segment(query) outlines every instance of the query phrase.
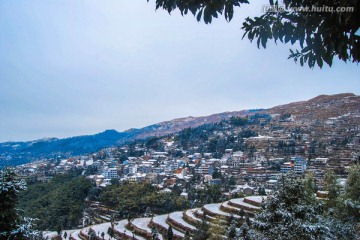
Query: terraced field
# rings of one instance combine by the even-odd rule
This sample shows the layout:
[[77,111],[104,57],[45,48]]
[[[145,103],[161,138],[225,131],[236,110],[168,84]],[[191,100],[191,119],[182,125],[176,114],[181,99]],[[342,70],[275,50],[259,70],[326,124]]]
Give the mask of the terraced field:
[[[129,222],[128,220],[123,220],[115,222],[113,227],[115,236],[111,239],[138,239],[139,240],[152,239],[152,228],[156,228],[159,233],[160,240],[166,239],[167,229],[172,226],[174,235],[174,239],[183,239],[187,231],[191,236],[196,230],[196,224],[200,223],[203,218],[209,221],[217,217],[226,221],[231,216],[241,219],[243,218],[240,214],[241,211],[250,217],[250,219],[254,216],[255,212],[261,210],[261,204],[266,197],[256,196],[251,196],[249,197],[233,199],[222,203],[207,204],[200,208],[193,209],[161,215],[155,216],[151,218],[140,218],[134,219]],[[107,232],[109,228],[112,228],[110,222],[89,226],[85,228],[73,231],[71,234],[70,239],[75,240],[86,240],[90,239],[90,234],[93,230],[97,235],[97,239],[103,239],[101,235],[104,232],[104,239],[110,239],[110,237]]]

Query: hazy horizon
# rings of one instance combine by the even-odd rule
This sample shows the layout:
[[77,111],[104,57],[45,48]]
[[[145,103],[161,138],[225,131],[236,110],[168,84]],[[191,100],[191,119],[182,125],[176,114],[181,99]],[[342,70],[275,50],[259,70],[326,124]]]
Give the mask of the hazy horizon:
[[[119,132],[123,132],[132,129],[140,129],[147,126],[163,122],[170,121],[177,119],[193,117],[197,118],[200,117],[204,117],[209,116],[215,114],[223,113],[228,112],[235,112],[245,110],[267,109],[269,109],[273,107],[280,106],[278,105],[274,106],[272,106],[268,108],[252,108],[235,110],[231,110],[222,112],[212,113],[208,115],[190,116],[179,116],[175,118],[171,119],[166,119],[161,121],[138,127],[130,127],[126,129],[120,130],[112,128],[109,128],[101,130],[100,132],[86,133],[79,135],[75,135],[59,137],[53,136],[45,136],[41,138],[34,139],[20,140],[16,140],[4,141],[7,142],[15,142],[30,141],[44,139],[51,138],[55,138],[60,139],[73,137],[80,136],[92,135],[96,134],[101,133],[108,130],[115,130]],[[301,101],[305,101],[310,99],[304,99],[302,100],[298,100]],[[334,93],[337,94],[346,94],[344,93]],[[289,103],[282,103],[284,104],[280,104],[280,105],[287,104]],[[318,96],[314,96],[313,98],[317,97]]]
[[360,95],[359,65],[352,63],[344,63],[334,59],[333,67],[314,68],[302,67],[287,59],[291,45],[270,43],[267,49],[258,49],[256,44],[242,38],[241,22],[246,16],[261,15],[261,1],[237,9],[233,20],[228,24],[222,15],[211,24],[198,23],[192,15],[182,17],[178,12],[171,15],[162,10],[155,11],[154,1],[101,1],[89,0],[69,1],[20,0],[15,2],[7,1],[0,2],[0,50],[3,54],[0,58],[0,113],[2,117],[0,124],[0,142],[33,140],[48,137],[60,138],[98,133],[108,129],[124,130],[143,127],[156,123],[189,116],[204,116],[229,111],[271,107],[296,101],[307,100],[322,94],[333,94],[349,92]]

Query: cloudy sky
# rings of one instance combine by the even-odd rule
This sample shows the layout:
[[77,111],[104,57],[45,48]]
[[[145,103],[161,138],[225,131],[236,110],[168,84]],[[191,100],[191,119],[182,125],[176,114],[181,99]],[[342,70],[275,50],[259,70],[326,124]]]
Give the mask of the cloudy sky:
[[245,16],[261,15],[261,3],[237,9],[233,22],[227,23],[222,17],[209,25],[199,23],[191,16],[182,17],[177,13],[170,15],[161,10],[155,11],[154,0],[149,3],[144,0],[18,0],[14,1],[0,1],[0,141],[30,140],[45,137],[64,137],[96,133],[108,129],[124,130],[134,127],[143,127],[154,123],[179,117],[208,115],[214,113],[253,108],[266,108],[294,101],[305,100],[321,94],[332,94],[346,92],[360,93],[360,70],[358,65],[336,61],[332,68],[325,67],[321,70],[302,67],[287,59],[290,45],[270,45],[267,50],[259,49],[242,37],[241,23]]

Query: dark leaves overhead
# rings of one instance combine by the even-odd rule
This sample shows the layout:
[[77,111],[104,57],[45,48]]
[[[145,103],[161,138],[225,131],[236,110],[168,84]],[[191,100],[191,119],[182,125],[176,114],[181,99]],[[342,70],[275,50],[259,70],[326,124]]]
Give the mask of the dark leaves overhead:
[[156,9],[162,8],[170,13],[176,9],[179,9],[182,15],[186,15],[190,12],[195,16],[196,16],[198,21],[200,21],[202,17],[204,21],[207,24],[212,22],[212,17],[216,18],[224,13],[226,20],[230,22],[233,17],[234,11],[234,7],[239,6],[244,3],[249,3],[248,0],[216,0],[218,1],[210,0],[156,0]]
[[[317,65],[322,69],[324,62],[332,67],[333,58],[336,57],[345,62],[350,61],[358,63],[360,59],[360,0],[347,0],[349,1],[337,0],[332,1],[326,0],[289,0],[277,1],[269,0],[269,5],[264,7],[273,6],[272,11],[265,11],[261,16],[252,18],[247,17],[242,27],[245,32],[243,37],[247,36],[250,41],[256,40],[258,48],[262,47],[266,48],[269,39],[275,42],[289,43],[299,47],[299,49],[291,50],[288,58],[292,58],[302,66],[306,63],[311,68]],[[226,20],[230,22],[234,14],[234,7],[240,7],[241,4],[248,4],[249,0],[156,0],[156,9],[162,8],[170,13],[178,8],[183,16],[190,12],[196,17],[197,21],[203,19],[206,24],[211,23],[213,19],[220,15],[224,14]],[[280,9],[283,11],[274,11],[274,9]],[[303,11],[297,11],[300,7]]]

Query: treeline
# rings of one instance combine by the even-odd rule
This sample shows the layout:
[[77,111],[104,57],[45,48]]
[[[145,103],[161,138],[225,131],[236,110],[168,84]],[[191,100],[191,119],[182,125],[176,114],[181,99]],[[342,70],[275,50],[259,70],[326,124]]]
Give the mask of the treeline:
[[189,208],[189,201],[184,198],[180,198],[178,194],[174,192],[161,192],[155,187],[145,182],[141,183],[123,182],[125,183],[108,186],[100,193],[100,202],[112,208],[117,210],[118,215],[117,218],[133,218],[151,214],[162,214],[184,209]]
[[22,211],[23,216],[35,218],[36,220],[37,229],[42,230],[54,230],[69,229],[76,228],[81,223],[81,219],[84,208],[84,201],[93,185],[92,183],[83,176],[80,176],[80,172],[76,171],[62,175],[57,175],[47,183],[37,182],[27,187],[27,190],[21,192],[19,198],[19,207]]

